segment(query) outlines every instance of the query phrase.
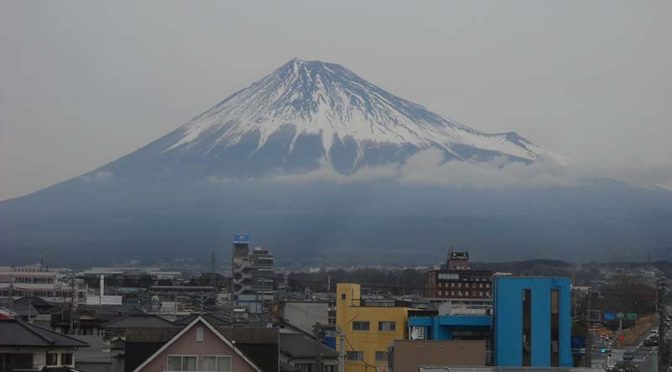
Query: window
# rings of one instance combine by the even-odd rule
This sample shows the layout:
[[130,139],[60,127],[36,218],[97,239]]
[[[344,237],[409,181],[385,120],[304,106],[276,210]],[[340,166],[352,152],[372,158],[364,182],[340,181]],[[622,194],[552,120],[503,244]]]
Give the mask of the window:
[[388,359],[388,353],[384,351],[376,351],[375,354],[375,360],[378,361],[387,361]]
[[364,352],[362,351],[348,351],[347,354],[347,360],[360,361],[364,360]]
[[381,331],[395,331],[396,329],[396,322],[392,321],[379,321],[378,324],[378,330]]
[[230,356],[203,356],[201,359],[201,371],[215,371],[219,372],[228,371],[232,371],[232,361]]
[[197,356],[188,356],[172,355],[168,355],[167,361],[168,371],[197,371]]
[[367,321],[353,321],[352,325],[352,329],[354,330],[363,331],[368,331],[370,328],[369,322]]
[[196,342],[203,342],[204,334],[204,332],[203,327],[200,326],[196,328]]
[[73,354],[71,353],[62,353],[61,356],[61,365],[72,365],[73,363]]
[[57,365],[58,365],[58,354],[56,353],[47,353],[46,360],[46,365],[52,366]]

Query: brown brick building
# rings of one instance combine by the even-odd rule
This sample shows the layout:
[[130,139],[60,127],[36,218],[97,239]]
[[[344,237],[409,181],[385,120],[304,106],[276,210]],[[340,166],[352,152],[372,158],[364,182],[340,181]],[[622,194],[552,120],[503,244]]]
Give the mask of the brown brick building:
[[458,299],[466,298],[473,299],[488,299],[492,297],[492,271],[471,270],[468,262],[469,258],[468,252],[458,252],[450,251],[447,262],[438,270],[432,270],[428,272],[425,285],[425,296],[429,298],[435,298]]

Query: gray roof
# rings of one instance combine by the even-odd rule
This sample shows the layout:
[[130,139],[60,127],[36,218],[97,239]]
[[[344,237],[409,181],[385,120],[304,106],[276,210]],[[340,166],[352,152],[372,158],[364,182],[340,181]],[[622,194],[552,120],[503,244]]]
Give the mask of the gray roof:
[[97,364],[112,364],[115,354],[104,352],[77,352],[75,355],[75,361],[78,365],[80,363]]
[[[279,347],[281,353],[287,355],[292,358],[315,358],[315,339],[303,334],[290,334],[280,333],[280,342]],[[328,347],[326,345],[320,344],[320,352],[323,358],[337,358],[338,354],[335,350]]]
[[103,328],[110,329],[144,328],[182,328],[169,321],[156,315],[144,314],[129,314],[116,319],[114,319],[101,325]]
[[174,323],[181,326],[185,326],[189,324],[199,316],[203,317],[205,319],[212,325],[216,327],[227,326],[231,326],[231,320],[218,315],[207,313],[209,314],[193,314],[177,319]]
[[[227,327],[216,327],[226,338],[237,343],[250,344],[278,344],[279,341],[278,336],[279,332],[277,328]],[[175,336],[183,327],[179,328],[166,328],[162,329],[152,328],[137,328],[127,329],[126,336],[126,343],[140,342],[161,343],[167,342]]]
[[87,343],[81,340],[49,330],[33,324],[27,323],[17,319],[8,319],[4,320],[0,320],[0,346],[14,346],[57,347],[88,347]]
[[0,306],[13,312],[22,317],[29,317],[27,316],[35,317],[39,315],[39,311],[29,302],[25,302],[13,301],[9,298],[2,298],[0,301]]

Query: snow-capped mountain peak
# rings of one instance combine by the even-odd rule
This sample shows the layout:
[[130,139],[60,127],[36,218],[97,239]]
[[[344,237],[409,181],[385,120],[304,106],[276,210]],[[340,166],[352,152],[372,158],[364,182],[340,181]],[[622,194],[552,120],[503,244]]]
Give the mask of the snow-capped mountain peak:
[[[282,136],[287,143],[287,156],[294,151],[298,141],[308,138],[319,138],[322,158],[331,161],[336,151],[334,147],[347,143],[357,152],[354,167],[367,163],[367,153],[383,148],[402,150],[407,153],[433,147],[443,150],[449,158],[462,159],[477,157],[486,153],[490,156],[497,154],[529,161],[537,159],[544,151],[514,133],[486,134],[440,116],[419,105],[393,95],[363,79],[343,66],[331,63],[293,59],[248,87],[235,93],[178,129],[174,141],[165,148],[166,152],[199,152],[204,156],[222,151],[254,138],[257,151],[267,145],[271,138]],[[385,162],[383,158],[375,162]]]

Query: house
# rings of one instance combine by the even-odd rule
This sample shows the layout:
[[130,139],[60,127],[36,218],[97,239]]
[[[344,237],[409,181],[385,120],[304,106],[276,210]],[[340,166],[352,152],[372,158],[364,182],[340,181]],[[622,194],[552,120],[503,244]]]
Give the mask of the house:
[[186,326],[141,364],[132,371],[135,372],[195,371],[240,371],[261,372],[262,370],[258,367],[220,331],[203,318],[199,316]]
[[1,319],[0,324],[0,371],[31,370],[41,370],[47,367],[58,367],[75,368],[75,360],[73,355],[79,348],[88,347],[87,343],[78,339],[65,335],[57,333],[42,327],[28,323],[18,319]]

